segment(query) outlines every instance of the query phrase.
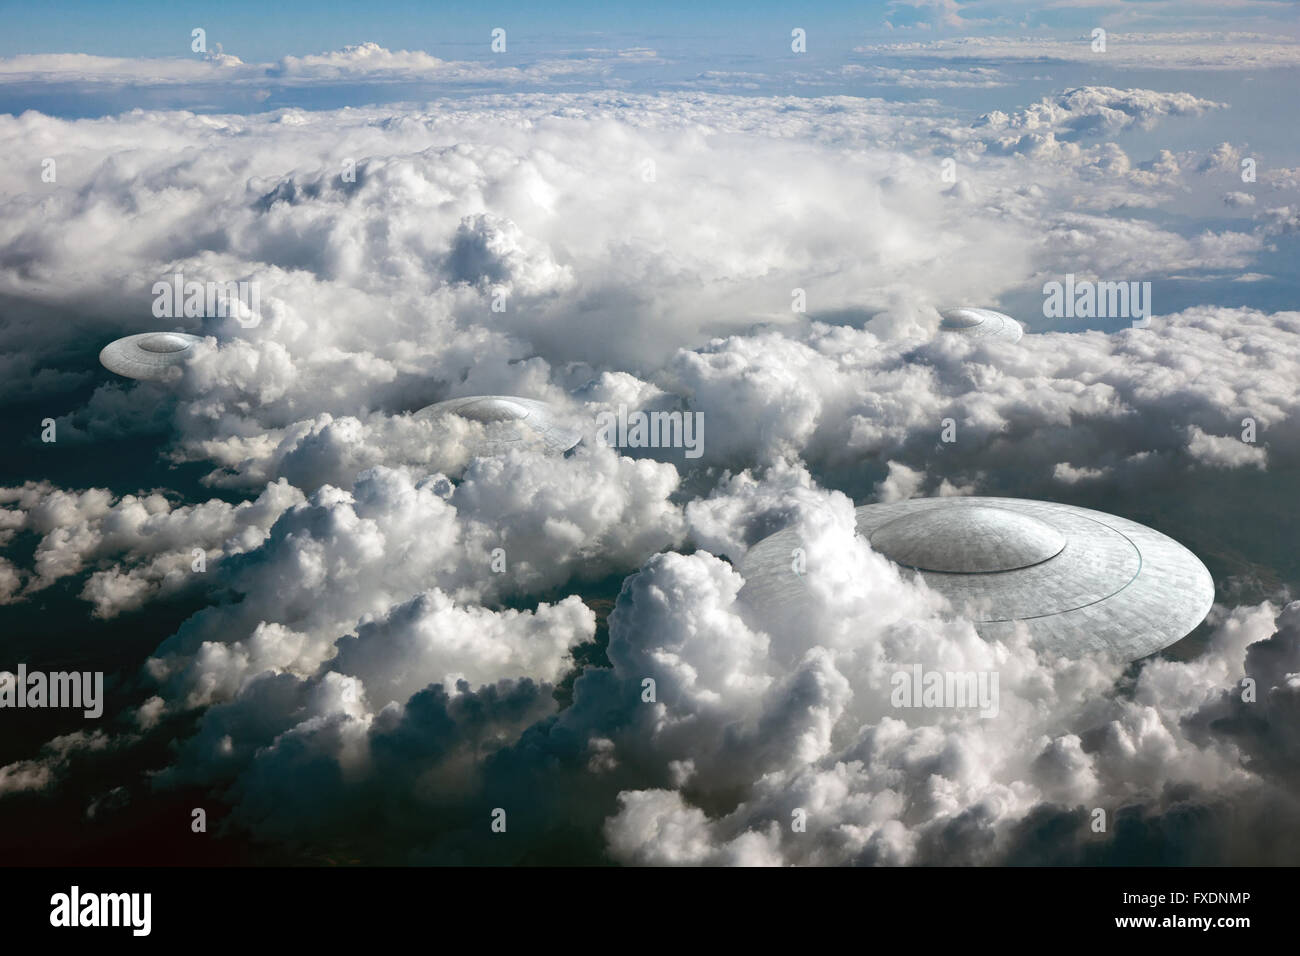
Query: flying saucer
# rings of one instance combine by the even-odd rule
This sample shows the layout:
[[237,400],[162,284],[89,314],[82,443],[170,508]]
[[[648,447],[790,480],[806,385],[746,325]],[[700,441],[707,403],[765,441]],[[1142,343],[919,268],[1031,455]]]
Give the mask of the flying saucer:
[[941,313],[942,319],[940,329],[945,332],[973,338],[1019,341],[1023,334],[1023,329],[1019,322],[1002,313],[980,308],[961,307],[947,310]]
[[[984,639],[1002,639],[1023,623],[1038,646],[1070,657],[1105,650],[1132,661],[1159,651],[1186,636],[1204,619],[1214,600],[1214,583],[1200,559],[1176,541],[1146,526],[1110,514],[1057,503],[1015,498],[945,497],[857,507],[856,530],[878,552],[918,574],[971,621]],[[801,544],[795,529],[786,529],[760,541],[749,551],[740,568],[746,583],[740,595],[762,614],[788,619],[811,600],[801,578],[792,571],[790,555]],[[809,573],[815,573],[815,556],[809,555]]]
[[203,340],[200,336],[175,332],[154,332],[130,335],[111,342],[101,350],[99,358],[104,367],[117,374],[130,378],[154,381],[165,380],[173,375],[172,370],[193,358],[193,346]]
[[539,447],[550,453],[560,454],[575,446],[581,439],[581,433],[559,423],[552,407],[544,402],[513,396],[486,395],[457,398],[427,406],[417,411],[415,416],[436,418],[454,416],[482,425],[481,438],[469,438],[470,454],[477,457],[501,454],[513,447]]

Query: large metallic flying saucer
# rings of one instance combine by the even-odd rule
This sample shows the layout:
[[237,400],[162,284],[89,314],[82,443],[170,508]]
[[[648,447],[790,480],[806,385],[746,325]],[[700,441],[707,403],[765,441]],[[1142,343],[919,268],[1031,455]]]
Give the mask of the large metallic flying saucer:
[[972,338],[1002,340],[1013,342],[1021,340],[1024,328],[1014,319],[1002,313],[980,308],[960,307],[941,312],[942,321],[940,327],[942,332]]
[[[1156,652],[1185,637],[1204,619],[1214,600],[1214,584],[1202,562],[1181,544],[1148,527],[1114,515],[1053,502],[1008,498],[946,497],[863,506],[856,509],[857,533],[868,539],[873,549],[904,567],[917,571],[929,587],[947,597],[987,640],[1006,637],[1022,622],[1038,646],[1070,657],[1105,650],[1131,661]],[[802,578],[792,570],[791,553],[801,544],[795,529],[786,529],[761,541],[749,551],[740,568],[746,584],[740,595],[762,615],[794,620],[810,598]],[[815,573],[815,555],[808,554],[808,574]]]
[[199,336],[176,332],[155,332],[130,335],[113,341],[102,349],[99,358],[104,367],[117,374],[130,378],[154,381],[164,381],[178,373],[171,371],[193,358],[193,347],[203,339]]
[[414,416],[438,418],[452,415],[482,425],[481,433],[470,439],[470,454],[475,457],[501,454],[513,447],[537,446],[550,453],[560,454],[575,446],[581,439],[581,433],[560,423],[552,407],[545,402],[514,396],[484,395],[457,398],[427,406],[417,411]]

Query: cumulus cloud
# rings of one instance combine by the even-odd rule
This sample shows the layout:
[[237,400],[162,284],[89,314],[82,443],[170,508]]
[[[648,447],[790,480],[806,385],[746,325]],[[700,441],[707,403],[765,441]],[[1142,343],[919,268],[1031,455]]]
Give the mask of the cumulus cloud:
[[1194,425],[1189,428],[1188,441],[1188,451],[1197,460],[1210,465],[1232,468],[1250,465],[1262,469],[1267,467],[1267,449],[1243,441],[1239,436],[1223,436],[1208,434]]
[[[160,493],[115,497],[103,488],[71,493],[42,482],[0,490],[0,503],[5,504],[6,524],[11,533],[29,531],[41,536],[34,553],[33,567],[21,594],[27,597],[60,580],[95,567],[83,586],[82,597],[94,604],[96,616],[109,617],[140,606],[152,596],[170,595],[195,584],[197,572],[206,572],[209,559],[216,565],[226,556],[243,553],[261,544],[274,521],[289,507],[302,501],[302,494],[283,480],[267,486],[259,497],[233,505],[214,499],[195,505],[175,505]],[[0,591],[15,599],[19,572],[10,564],[1,580],[11,585]]]
[[947,67],[923,68],[895,67],[850,63],[841,67],[831,75],[825,73],[799,74],[796,79],[801,82],[824,84],[833,77],[844,80],[861,80],[887,87],[894,86],[907,89],[990,89],[1009,85],[1009,82],[999,70],[988,67],[951,68]]
[[436,82],[441,84],[512,85],[526,82],[555,81],[569,75],[598,74],[608,69],[607,56],[555,58],[535,61],[523,67],[485,62],[444,60],[423,51],[389,50],[371,41],[336,50],[299,56],[287,55],[272,63],[248,63],[215,45],[212,52],[197,53],[194,57],[126,58],[66,53],[23,54],[0,59],[0,84],[40,84],[47,87],[63,84],[150,87],[250,86],[261,89],[305,84],[352,83]]
[[[132,741],[130,735],[114,737],[103,731],[77,731],[55,737],[42,746],[40,755],[34,759],[17,761],[0,767],[0,797],[18,793],[45,791],[56,785],[73,764],[101,753],[129,746]],[[3,671],[5,678],[12,679],[13,675]]]
[[1184,93],[1160,93],[1148,90],[1122,90],[1104,87],[1083,87],[1051,97],[1011,114],[995,111],[984,115],[976,124],[977,128],[985,127],[1002,135],[1002,142],[1010,141],[1007,137],[1018,137],[1021,143],[1024,136],[1051,132],[1061,139],[1114,133],[1134,125],[1150,129],[1160,119],[1167,116],[1198,115],[1222,105]]
[[1091,33],[1070,38],[970,36],[906,42],[868,44],[855,48],[858,53],[926,59],[959,59],[967,61],[1018,62],[1080,62],[1117,68],[1188,70],[1254,70],[1294,66],[1300,59],[1300,43],[1290,37],[1237,31],[1134,33],[1111,31],[1107,33],[1105,53],[1093,50]]
[[[1239,725],[1215,718],[1224,707],[1240,707],[1243,719],[1255,719],[1233,687],[1247,669],[1268,683],[1275,707],[1295,690],[1259,663],[1264,646],[1294,649],[1293,604],[1272,628],[1276,609],[1264,606],[1222,620],[1204,657],[1189,663],[1155,662],[1143,668],[1132,692],[1103,691],[1119,677],[1116,670],[1036,662],[1014,648],[1006,651],[1025,668],[1003,686],[1002,701],[1018,715],[986,731],[973,719],[920,724],[888,715],[854,733],[852,721],[839,746],[808,761],[769,766],[730,812],[709,814],[677,788],[624,792],[605,826],[611,854],[622,862],[659,864],[782,863],[992,863],[1011,858],[1077,862],[1112,840],[1116,845],[1131,837],[1098,838],[1087,825],[1091,808],[1101,807],[1125,820],[1140,816],[1142,828],[1159,828],[1161,818],[1198,806],[1206,836],[1223,840],[1237,829],[1236,818],[1217,801],[1220,793],[1245,801],[1276,802],[1273,780],[1249,769],[1256,761],[1231,740]],[[1034,847],[1033,828],[1052,815],[1075,836]],[[1288,765],[1283,750],[1268,753],[1279,769]],[[806,820],[806,831],[790,825],[797,813]],[[1248,859],[1255,846],[1230,856]],[[858,695],[867,688],[854,680]]]
[[401,703],[432,682],[454,687],[461,680],[475,686],[501,679],[530,677],[554,684],[562,674],[570,647],[593,636],[595,620],[591,611],[574,595],[555,606],[541,605],[536,612],[507,611],[497,614],[480,607],[459,608],[443,593],[435,591],[422,593],[408,602],[391,608],[383,618],[361,624],[355,637],[341,640],[335,664],[340,672],[360,677],[372,702]]
[[1066,484],[1073,484],[1083,481],[1095,480],[1105,477],[1110,473],[1110,469],[1105,469],[1086,467],[1077,467],[1067,462],[1062,462],[1057,464],[1053,470],[1053,477]]

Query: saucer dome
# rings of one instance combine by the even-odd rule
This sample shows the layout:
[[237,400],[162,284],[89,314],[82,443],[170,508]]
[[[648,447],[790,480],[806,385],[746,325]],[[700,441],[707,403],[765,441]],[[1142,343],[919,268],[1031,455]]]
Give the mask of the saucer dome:
[[512,447],[521,447],[534,444],[539,445],[549,452],[559,454],[575,446],[581,439],[580,433],[559,423],[551,406],[544,402],[515,396],[486,395],[456,398],[424,407],[414,414],[419,417],[434,417],[454,416],[482,425],[481,436],[471,439],[470,454],[476,457],[500,454]]
[[[949,497],[870,505],[856,509],[856,529],[877,552],[920,575],[929,587],[948,598],[956,610],[974,622],[980,635],[996,640],[1023,624],[1038,645],[1071,656],[1107,650],[1132,660],[1154,653],[1185,637],[1204,619],[1214,601],[1214,583],[1201,561],[1180,543],[1144,525],[1111,514],[1052,502],[1007,498]],[[748,552],[740,570],[746,581],[741,597],[766,615],[797,615],[810,596],[790,567],[790,553],[801,545],[795,529],[786,529],[761,541]]]
[[117,374],[130,378],[153,381],[162,381],[174,375],[172,370],[193,358],[193,347],[203,339],[199,336],[176,332],[153,332],[130,335],[113,341],[102,349],[99,358],[104,367]]
[[979,308],[962,307],[946,310],[941,313],[942,320],[940,327],[942,332],[974,338],[1019,341],[1023,335],[1023,328],[1020,323],[1005,314],[991,310]]

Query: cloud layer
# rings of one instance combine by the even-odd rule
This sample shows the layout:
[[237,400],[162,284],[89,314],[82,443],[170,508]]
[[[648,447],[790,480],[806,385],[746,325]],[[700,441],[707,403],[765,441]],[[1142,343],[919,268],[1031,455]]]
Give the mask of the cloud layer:
[[[96,618],[148,625],[150,612],[193,602],[124,673],[113,719],[95,732],[53,736],[0,768],[0,797],[55,795],[96,773],[95,820],[178,792],[207,794],[222,806],[221,833],[297,846],[359,845],[366,860],[784,864],[1150,861],[1160,833],[1191,813],[1198,822],[1184,862],[1276,862],[1295,849],[1294,722],[1300,618],[1286,546],[1262,540],[1300,465],[1298,312],[1215,301],[1156,309],[1149,327],[1064,328],[1020,312],[1031,332],[1015,347],[937,335],[939,307],[1009,301],[1065,275],[1158,284],[1263,272],[1297,183],[1279,168],[1243,185],[1239,148],[1208,132],[1204,146],[1131,155],[1115,140],[1171,122],[1204,123],[1230,107],[1189,93],[1089,85],[970,117],[941,106],[845,97],[563,93],[471,97],[422,107],[228,115],[138,111],[100,120],[0,115],[0,260],[2,401],[38,404],[59,428],[52,448],[25,432],[26,479],[0,491],[0,603],[15,614],[58,592]],[[852,502],[979,493],[1055,498],[1122,511],[1198,546],[1220,577],[1220,602],[1194,651],[1140,663],[1047,657],[1020,636],[990,644],[941,600],[852,535]],[[444,398],[490,393],[546,399],[587,438],[566,457],[523,448],[492,459],[467,453],[474,424],[423,419],[410,412]],[[812,612],[798,623],[755,619],[736,566],[753,542],[794,521],[808,545]],[[208,337],[174,386],[110,379],[94,356],[114,336],[175,325]],[[891,676],[918,663],[931,670],[998,673],[999,715],[893,707]],[[199,282],[259,282],[262,320],[152,318],[152,284],[178,272]],[[601,445],[595,418],[617,408],[703,414],[703,456]],[[426,55],[363,48],[281,62],[278,78],[445,69]],[[145,776],[107,758],[176,739]],[[120,478],[103,460],[119,447],[157,479]],[[1222,218],[1187,229],[1163,212],[1200,204]],[[1240,807],[1268,811],[1273,840],[1242,832]],[[1274,215],[1250,208],[1222,219],[1226,190],[1257,197]],[[493,841],[489,823],[504,808],[512,839]],[[47,156],[58,179],[36,183]],[[1096,808],[1113,826],[1093,833]]]

